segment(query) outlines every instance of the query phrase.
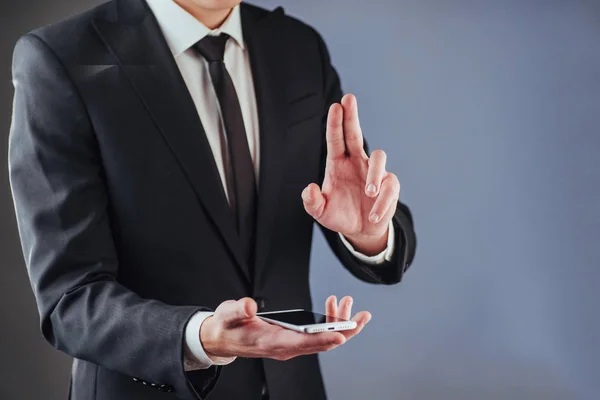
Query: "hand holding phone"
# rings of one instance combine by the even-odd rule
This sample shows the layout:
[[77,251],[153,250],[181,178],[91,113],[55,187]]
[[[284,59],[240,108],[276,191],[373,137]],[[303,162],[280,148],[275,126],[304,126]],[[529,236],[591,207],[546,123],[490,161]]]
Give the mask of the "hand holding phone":
[[357,325],[356,321],[351,321],[333,316],[317,313],[301,309],[287,310],[259,313],[257,315],[267,322],[300,332],[309,333],[316,333],[328,331],[342,331],[355,329]]
[[343,323],[337,328],[355,326],[354,328],[337,331],[322,331],[310,334],[267,322],[261,316],[257,315],[257,306],[255,301],[250,298],[226,301],[219,305],[213,315],[207,318],[201,326],[200,337],[203,347],[209,357],[216,359],[240,356],[248,358],[270,358],[278,360],[287,360],[302,355],[313,354],[331,350],[343,344],[349,339],[358,334],[371,318],[370,313],[365,311],[357,313],[351,320],[352,297],[345,296],[338,305],[336,297],[331,295],[326,302],[326,315],[340,320],[323,323]]

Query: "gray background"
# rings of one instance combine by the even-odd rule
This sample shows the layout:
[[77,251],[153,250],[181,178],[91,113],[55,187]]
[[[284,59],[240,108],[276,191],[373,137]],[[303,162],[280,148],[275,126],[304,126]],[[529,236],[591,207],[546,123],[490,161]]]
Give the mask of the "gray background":
[[[358,282],[343,270],[317,235],[312,266],[313,296],[318,305],[330,294],[353,294],[357,308],[372,310],[373,321],[359,338],[321,358],[331,399],[596,399],[600,390],[599,246],[600,232],[600,5],[597,1],[555,0],[537,1],[397,0],[262,0],[257,3],[270,8],[282,3],[288,12],[308,21],[325,36],[346,90],[357,94],[363,128],[373,148],[383,148],[388,152],[389,168],[401,178],[403,199],[414,211],[419,241],[417,260],[401,286],[377,287]],[[8,186],[6,162],[2,162],[0,192],[0,304],[2,324],[0,331],[0,399],[65,399],[70,361],[46,344],[39,333],[36,309],[22,261]],[[100,3],[92,0],[24,0],[2,3],[0,47],[0,153],[5,157],[11,105],[10,59],[14,42],[21,33]]]

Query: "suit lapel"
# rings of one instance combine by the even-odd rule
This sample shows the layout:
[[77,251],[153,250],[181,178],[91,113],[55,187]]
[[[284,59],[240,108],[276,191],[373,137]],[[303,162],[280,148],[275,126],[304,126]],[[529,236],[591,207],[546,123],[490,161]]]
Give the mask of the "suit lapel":
[[[249,271],[241,251],[241,245],[225,195],[223,187],[212,152],[192,99],[173,57],[153,15],[143,0],[115,0],[114,14],[94,21],[95,28],[124,71],[180,165],[206,211],[246,277],[250,280]],[[267,155],[272,151],[267,149]]]
[[266,270],[272,232],[272,227],[276,213],[284,153],[283,153],[286,130],[285,119],[286,105],[284,71],[280,58],[282,45],[279,41],[281,36],[276,33],[284,11],[280,8],[268,13],[264,12],[242,2],[241,9],[242,24],[244,37],[249,53],[258,109],[261,159],[259,178],[259,195],[257,221],[254,284],[255,288],[260,284],[262,276]]

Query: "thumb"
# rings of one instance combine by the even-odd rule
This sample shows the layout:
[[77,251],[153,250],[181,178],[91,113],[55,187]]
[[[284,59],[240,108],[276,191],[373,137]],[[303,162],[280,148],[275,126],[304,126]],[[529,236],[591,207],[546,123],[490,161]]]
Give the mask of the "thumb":
[[233,323],[240,322],[244,320],[252,318],[256,315],[257,309],[257,304],[252,298],[246,297],[236,301],[231,300],[223,303],[219,306],[216,313],[221,320],[226,323]]
[[326,201],[318,185],[314,183],[311,183],[304,189],[301,196],[302,196],[304,207],[307,213],[312,216],[315,220],[319,220],[321,218],[325,208]]

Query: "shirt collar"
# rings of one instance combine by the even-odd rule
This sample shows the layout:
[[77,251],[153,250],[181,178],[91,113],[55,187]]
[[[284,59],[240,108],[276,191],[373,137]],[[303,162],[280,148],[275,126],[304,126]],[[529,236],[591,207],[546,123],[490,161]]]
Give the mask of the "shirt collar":
[[207,27],[178,5],[173,0],[146,0],[158,23],[169,47],[174,57],[176,57],[191,47],[207,35],[217,35],[221,33],[225,33],[232,37],[241,48],[245,48],[243,37],[239,5],[235,6],[228,17],[219,28],[212,30]]

